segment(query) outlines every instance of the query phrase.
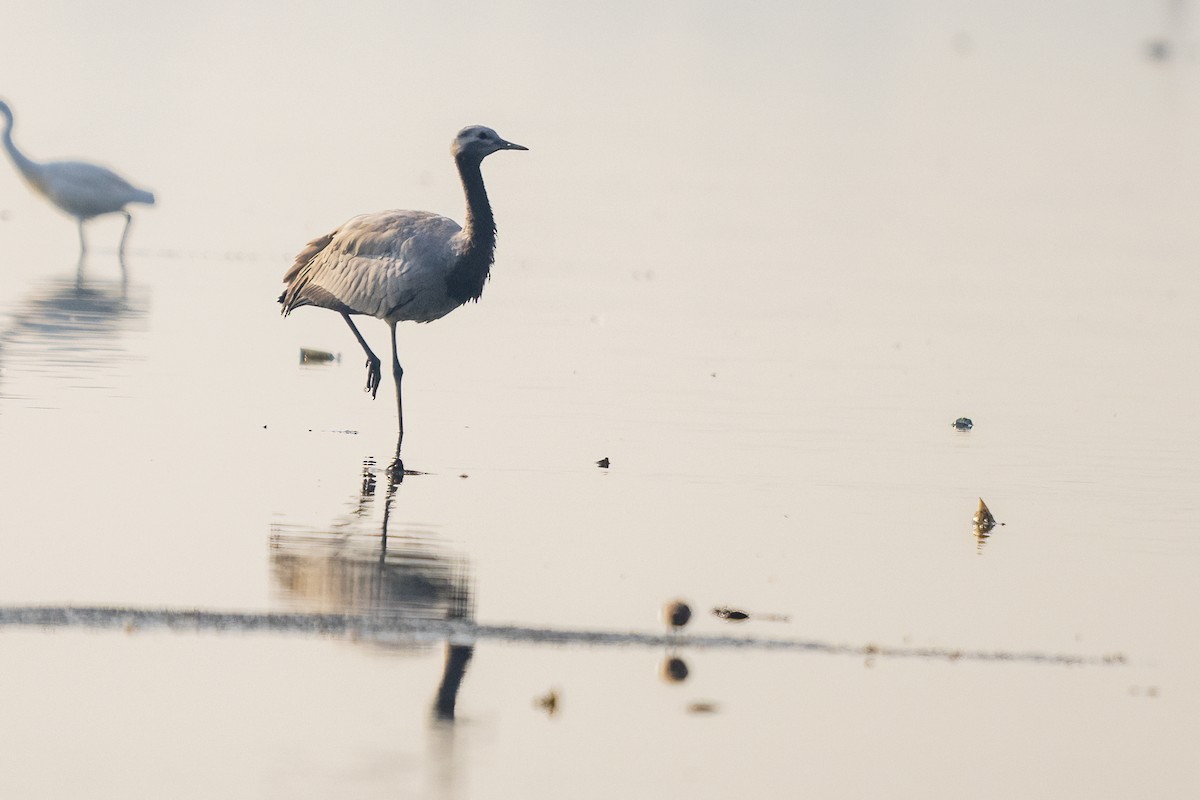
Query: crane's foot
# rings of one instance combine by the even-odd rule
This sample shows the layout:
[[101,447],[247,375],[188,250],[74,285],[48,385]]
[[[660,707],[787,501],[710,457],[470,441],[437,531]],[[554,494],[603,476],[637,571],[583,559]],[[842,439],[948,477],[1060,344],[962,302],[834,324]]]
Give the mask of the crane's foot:
[[370,393],[373,399],[375,398],[381,381],[381,371],[380,360],[376,357],[372,356],[367,359],[366,366],[368,371],[367,382],[365,391]]
[[395,484],[400,484],[405,476],[419,476],[429,474],[425,472],[406,468],[398,455],[391,463],[387,469],[386,473],[390,483]]
[[387,475],[388,479],[391,484],[398,484],[402,482],[405,475],[408,474],[398,453],[387,469]]

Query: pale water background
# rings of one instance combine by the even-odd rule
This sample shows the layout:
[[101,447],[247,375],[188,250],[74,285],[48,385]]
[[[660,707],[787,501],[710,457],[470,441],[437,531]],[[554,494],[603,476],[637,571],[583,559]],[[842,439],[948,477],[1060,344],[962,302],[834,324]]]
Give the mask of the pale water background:
[[[1132,0],[1097,3],[392,3],[2,4],[0,94],[17,112],[16,140],[31,157],[97,159],[159,194],[158,208],[136,210],[124,290],[115,253],[120,219],[91,224],[93,251],[78,289],[74,225],[28,191],[6,161],[0,172],[0,604],[262,611],[366,611],[572,630],[661,633],[660,603],[681,595],[699,612],[689,631],[846,645],[1116,657],[1125,663],[1078,666],[681,646],[687,680],[662,681],[663,647],[558,645],[481,639],[461,680],[453,722],[434,718],[448,648],[437,635],[387,643],[334,637],[7,626],[0,631],[0,796],[120,798],[665,797],[1183,797],[1200,790],[1199,726],[1200,391],[1200,53],[1194,4]],[[492,156],[483,168],[501,231],[496,267],[482,300],[430,326],[403,326],[408,467],[424,472],[387,491],[395,414],[389,377],[373,403],[362,392],[362,355],[337,314],[308,309],[278,317],[279,277],[303,244],[356,213],[399,206],[463,215],[448,143],[459,126],[483,122],[531,151]],[[720,604],[791,618],[731,625],[706,613]],[[970,528],[980,495],[1005,525],[981,543]],[[301,367],[301,347],[340,353],[340,362]],[[386,326],[364,320],[364,334],[386,353]],[[560,699],[554,716],[535,703],[553,689]],[[385,510],[390,554],[378,560]]]

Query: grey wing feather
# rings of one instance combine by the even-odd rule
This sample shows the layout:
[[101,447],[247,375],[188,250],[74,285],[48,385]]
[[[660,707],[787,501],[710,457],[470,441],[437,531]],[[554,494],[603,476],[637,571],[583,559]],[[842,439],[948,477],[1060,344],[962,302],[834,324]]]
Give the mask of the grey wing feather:
[[285,315],[295,308],[307,305],[319,306],[343,313],[368,315],[384,319],[410,319],[425,321],[447,314],[445,277],[454,261],[461,228],[452,220],[429,212],[389,211],[355,217],[334,231],[309,243],[283,277],[287,287],[280,299]]

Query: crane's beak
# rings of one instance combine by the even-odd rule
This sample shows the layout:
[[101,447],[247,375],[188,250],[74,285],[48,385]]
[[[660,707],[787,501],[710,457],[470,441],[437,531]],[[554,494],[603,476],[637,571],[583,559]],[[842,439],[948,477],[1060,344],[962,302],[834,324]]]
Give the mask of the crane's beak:
[[526,151],[530,148],[508,141],[502,140],[500,141],[501,149],[519,150]]

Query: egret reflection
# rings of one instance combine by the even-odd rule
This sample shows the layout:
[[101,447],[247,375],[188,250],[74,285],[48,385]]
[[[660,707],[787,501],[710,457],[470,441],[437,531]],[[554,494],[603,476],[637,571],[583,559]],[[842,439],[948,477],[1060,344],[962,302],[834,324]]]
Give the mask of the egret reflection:
[[8,321],[0,333],[0,343],[10,375],[21,375],[21,382],[14,380],[3,390],[6,396],[18,395],[44,402],[52,394],[39,387],[23,385],[24,379],[66,381],[74,388],[102,389],[111,387],[109,379],[134,358],[123,340],[127,334],[140,328],[145,319],[147,303],[145,297],[122,281],[82,281],[78,275],[73,279],[62,277],[47,280],[22,299],[11,309]]
[[[274,584],[288,603],[314,613],[345,613],[402,618],[408,621],[474,621],[473,585],[465,559],[437,540],[432,533],[406,526],[400,531],[388,530],[400,482],[385,470],[386,481],[381,481],[375,460],[367,459],[363,465],[359,490],[344,513],[321,529],[287,525],[272,526],[270,561]],[[454,720],[456,697],[473,653],[474,642],[447,641],[443,677],[434,697],[433,714],[437,720]],[[431,645],[419,639],[404,638],[392,640],[372,640],[372,644],[393,649],[423,649]],[[380,491],[383,495],[381,520],[376,521]]]

